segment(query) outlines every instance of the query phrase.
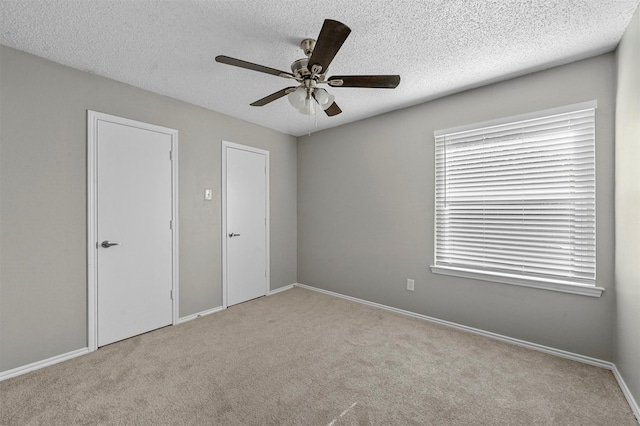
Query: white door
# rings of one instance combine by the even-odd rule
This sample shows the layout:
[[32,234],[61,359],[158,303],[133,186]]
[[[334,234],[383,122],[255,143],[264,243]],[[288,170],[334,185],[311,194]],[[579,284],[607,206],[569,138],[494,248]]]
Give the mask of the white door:
[[97,245],[97,346],[101,346],[171,324],[173,320],[172,290],[173,286],[172,241],[172,167],[171,163],[172,135],[144,128],[143,123],[128,121],[126,125],[107,118],[97,120],[96,143]]
[[228,306],[266,295],[268,286],[268,152],[225,142],[223,146],[226,175],[223,179],[226,203],[226,231],[224,237],[226,252],[225,260],[226,264],[226,304]]

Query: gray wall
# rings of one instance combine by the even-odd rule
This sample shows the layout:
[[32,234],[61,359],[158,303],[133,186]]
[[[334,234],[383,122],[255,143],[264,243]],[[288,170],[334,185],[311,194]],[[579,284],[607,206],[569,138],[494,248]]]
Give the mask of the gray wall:
[[616,227],[615,232],[616,242],[615,251],[616,255],[615,266],[617,306],[616,351],[615,363],[636,401],[640,404],[640,205],[640,78],[640,7],[636,12],[618,48],[618,79],[616,113],[616,140],[615,171],[616,187],[615,195]]
[[[298,149],[298,279],[300,283],[553,347],[605,360],[613,360],[613,344],[615,293],[613,284],[614,214],[614,137],[615,55],[607,54],[598,57],[461,93],[409,108],[299,138]],[[606,289],[601,298],[596,298],[432,274],[428,266],[433,262],[434,130],[575,103],[592,99],[598,100],[596,137],[597,177],[597,284]],[[415,292],[406,291],[406,278],[415,278]]]
[[[86,310],[86,110],[89,109],[177,129],[179,134],[180,294],[179,316],[185,316],[221,305],[221,139],[269,150],[271,154],[271,289],[296,283],[296,138],[217,113],[70,68],[0,45],[1,174],[0,284],[0,372],[87,346]],[[203,201],[204,187],[214,189],[214,201]]]

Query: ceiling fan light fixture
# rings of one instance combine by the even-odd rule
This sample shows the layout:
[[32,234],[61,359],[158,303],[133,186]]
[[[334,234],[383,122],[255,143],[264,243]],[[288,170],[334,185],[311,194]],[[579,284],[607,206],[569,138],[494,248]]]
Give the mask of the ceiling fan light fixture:
[[325,110],[331,106],[334,103],[335,97],[324,89],[320,88],[315,90],[314,94],[315,98],[322,109]]
[[313,115],[316,113],[315,108],[315,102],[310,98],[306,98],[305,101],[304,105],[300,110],[299,108],[299,112],[305,115]]
[[322,110],[326,110],[334,104],[335,100],[335,99],[334,95],[330,94],[329,95],[329,99],[327,103],[321,106]]
[[300,110],[304,108],[306,103],[307,95],[305,88],[301,86],[295,90],[289,93],[287,97],[291,105],[295,108]]

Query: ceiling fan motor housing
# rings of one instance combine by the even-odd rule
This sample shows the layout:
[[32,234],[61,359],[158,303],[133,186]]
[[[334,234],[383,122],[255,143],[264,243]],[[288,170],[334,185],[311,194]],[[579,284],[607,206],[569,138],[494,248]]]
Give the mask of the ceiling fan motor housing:
[[309,75],[311,74],[307,67],[309,58],[302,58],[295,61],[291,64],[291,70],[295,77],[301,78],[305,76],[305,75]]
[[298,79],[306,80],[311,79],[315,82],[324,82],[325,78],[325,73],[315,73],[308,69],[308,64],[309,58],[302,58],[293,62],[291,65],[292,74]]

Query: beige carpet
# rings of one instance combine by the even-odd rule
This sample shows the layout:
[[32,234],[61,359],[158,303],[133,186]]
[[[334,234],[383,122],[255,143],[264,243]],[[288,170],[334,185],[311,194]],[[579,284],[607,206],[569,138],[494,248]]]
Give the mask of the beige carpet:
[[42,424],[47,425],[96,424],[141,425],[254,425],[369,425],[638,425],[610,371],[601,369],[299,288],[268,296],[178,326],[166,328],[104,347],[93,353],[0,383],[1,410],[0,425]]

